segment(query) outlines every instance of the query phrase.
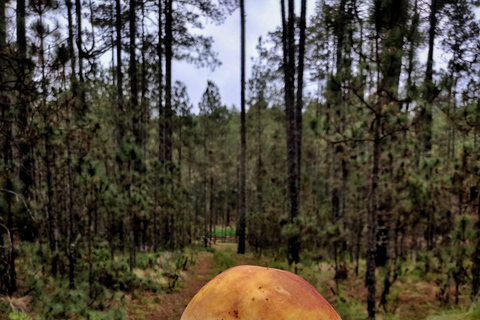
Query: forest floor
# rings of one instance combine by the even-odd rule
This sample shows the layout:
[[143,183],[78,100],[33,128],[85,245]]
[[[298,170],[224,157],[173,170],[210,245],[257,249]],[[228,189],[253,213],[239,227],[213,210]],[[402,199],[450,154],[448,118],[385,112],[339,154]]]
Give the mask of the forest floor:
[[[181,281],[179,287],[170,293],[160,293],[144,292],[131,299],[127,307],[127,320],[171,320],[180,319],[182,312],[193,297],[203,286],[219,272],[235,265],[246,264],[269,266],[288,270],[288,265],[251,254],[241,255],[235,254],[237,244],[231,243],[217,243],[213,248],[214,253],[201,250],[195,257],[196,263],[189,266],[187,270],[181,274]],[[431,279],[426,281],[421,277],[410,275],[401,281],[399,280],[393,288],[388,313],[379,309],[378,318],[384,320],[422,319],[437,320],[477,319],[476,316],[467,317],[468,313],[448,313],[455,310],[455,307],[443,308],[439,305],[436,295],[437,287]],[[298,270],[300,275],[316,287],[328,301],[333,304],[344,320],[351,320],[364,319],[367,292],[363,285],[363,277],[351,274],[348,280],[343,282],[339,287],[333,280],[333,269],[329,263],[324,262],[310,267],[300,266]],[[464,294],[461,300],[467,300],[468,296]],[[383,286],[379,280],[379,291]]]
[[196,261],[195,265],[189,267],[185,273],[182,272],[180,288],[169,294],[162,293],[143,292],[127,306],[127,314],[129,320],[169,320],[180,319],[184,309],[193,297],[215,274],[216,269],[214,268],[213,255],[211,252],[201,251],[196,256]]

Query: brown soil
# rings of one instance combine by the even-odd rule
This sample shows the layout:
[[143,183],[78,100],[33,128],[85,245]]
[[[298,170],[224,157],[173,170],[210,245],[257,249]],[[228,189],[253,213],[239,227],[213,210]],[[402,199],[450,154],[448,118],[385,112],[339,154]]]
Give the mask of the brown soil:
[[135,320],[171,320],[180,319],[184,309],[193,297],[214,275],[215,270],[212,268],[213,262],[213,257],[212,253],[206,252],[200,252],[196,257],[196,264],[190,267],[184,276],[179,290],[168,294],[156,294],[149,292],[142,293],[139,298],[132,301],[127,309],[128,315],[128,319]]

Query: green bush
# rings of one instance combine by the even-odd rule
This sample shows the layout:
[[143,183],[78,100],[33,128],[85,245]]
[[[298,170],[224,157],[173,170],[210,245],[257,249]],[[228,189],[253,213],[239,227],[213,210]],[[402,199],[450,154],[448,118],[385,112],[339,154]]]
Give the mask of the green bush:
[[22,312],[14,311],[9,314],[9,320],[34,320],[24,312]]
[[347,300],[340,296],[336,304],[335,303],[335,308],[337,312],[343,320],[362,320],[366,318],[366,316],[362,307],[360,303],[361,302]]
[[200,251],[207,251],[205,252],[215,253],[216,249],[213,247],[206,247],[202,245],[203,246],[199,246],[198,249]]
[[273,260],[275,261],[271,261],[268,265],[268,267],[272,268],[276,268],[277,269],[289,271],[289,267],[287,262],[285,261],[279,261]]
[[226,252],[216,251],[214,253],[214,260],[218,267],[223,271],[230,268],[235,266],[234,258],[233,257],[233,253],[226,250]]

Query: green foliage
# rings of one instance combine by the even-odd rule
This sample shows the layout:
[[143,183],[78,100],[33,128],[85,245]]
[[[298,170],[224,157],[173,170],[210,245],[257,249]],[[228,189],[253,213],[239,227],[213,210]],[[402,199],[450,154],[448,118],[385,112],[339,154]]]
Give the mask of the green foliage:
[[200,251],[204,251],[212,253],[215,253],[217,251],[214,247],[206,246],[208,247],[203,246],[199,246],[198,249]]
[[465,310],[449,310],[445,311],[435,312],[435,314],[428,317],[427,320],[442,320],[446,319],[453,320],[475,320],[480,319],[480,307],[478,301],[469,308]]
[[270,262],[268,266],[272,268],[280,269],[281,270],[285,270],[289,271],[290,269],[290,268],[287,261],[281,260],[283,261],[273,260],[274,261]]
[[346,300],[344,297],[340,296],[337,301],[335,305],[334,304],[335,309],[342,319],[343,320],[360,320],[365,319],[366,315],[362,306],[358,301]]
[[10,317],[7,319],[12,320],[33,320],[33,318],[32,318],[26,314],[26,313],[22,311],[23,312],[12,311],[8,316]]
[[234,255],[234,254],[229,246],[224,252],[217,250],[214,253],[214,261],[220,270],[221,271],[223,271],[230,268],[235,266]]

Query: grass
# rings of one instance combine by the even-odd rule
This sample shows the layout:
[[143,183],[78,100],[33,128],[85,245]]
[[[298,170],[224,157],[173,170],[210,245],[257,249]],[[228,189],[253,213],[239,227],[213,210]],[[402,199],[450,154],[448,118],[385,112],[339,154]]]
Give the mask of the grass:
[[225,250],[216,250],[213,255],[214,261],[217,266],[218,267],[220,272],[235,266],[236,264],[234,260],[234,253],[231,247],[227,246]]
[[476,320],[480,319],[480,303],[478,302],[468,308],[464,309],[454,310],[441,310],[437,311],[433,314],[428,317],[427,320]]

